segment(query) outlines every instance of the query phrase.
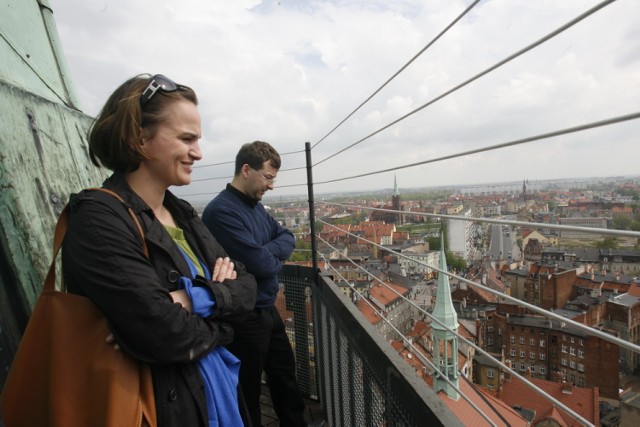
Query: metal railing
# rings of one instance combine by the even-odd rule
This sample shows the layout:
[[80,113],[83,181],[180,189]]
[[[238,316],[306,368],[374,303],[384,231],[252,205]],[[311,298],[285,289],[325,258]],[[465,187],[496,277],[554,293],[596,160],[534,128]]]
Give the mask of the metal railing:
[[287,309],[295,314],[289,329],[296,330],[291,343],[295,350],[298,377],[301,388],[308,398],[318,397],[324,408],[328,424],[332,426],[417,426],[421,425],[446,426],[462,425],[431,388],[415,374],[402,358],[364,318],[355,306],[340,292],[330,276],[317,274],[312,267],[285,265],[280,277],[284,290]]

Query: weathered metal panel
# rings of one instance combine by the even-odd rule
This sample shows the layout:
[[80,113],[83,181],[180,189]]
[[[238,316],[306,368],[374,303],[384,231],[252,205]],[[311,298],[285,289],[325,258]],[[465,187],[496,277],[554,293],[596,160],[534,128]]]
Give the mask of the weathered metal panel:
[[0,330],[2,337],[0,352],[0,361],[3,365],[0,375],[0,386],[4,383],[4,379],[29,313],[39,292],[51,259],[53,232],[56,220],[70,194],[86,187],[100,185],[107,174],[107,170],[95,168],[89,160],[86,134],[91,122],[91,118],[77,111],[0,81],[0,239],[0,271],[2,290],[0,294]]
[[4,383],[7,372],[36,298],[39,293],[51,256],[52,236],[55,221],[70,193],[87,186],[99,185],[107,174],[90,164],[85,135],[92,119],[77,111],[79,106],[61,47],[49,0],[0,0],[0,388]]
[[0,79],[6,82],[53,101],[79,109],[79,105],[73,84],[69,76],[67,64],[62,51],[49,0],[0,0]]

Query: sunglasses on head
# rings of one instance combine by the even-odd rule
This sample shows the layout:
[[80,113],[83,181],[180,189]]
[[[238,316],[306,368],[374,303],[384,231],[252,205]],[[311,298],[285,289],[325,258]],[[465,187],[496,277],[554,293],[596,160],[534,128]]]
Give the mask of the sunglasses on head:
[[167,77],[161,74],[155,74],[151,79],[148,85],[141,95],[140,100],[141,107],[145,106],[153,97],[157,92],[159,90],[167,93],[172,92],[179,90],[182,87]]

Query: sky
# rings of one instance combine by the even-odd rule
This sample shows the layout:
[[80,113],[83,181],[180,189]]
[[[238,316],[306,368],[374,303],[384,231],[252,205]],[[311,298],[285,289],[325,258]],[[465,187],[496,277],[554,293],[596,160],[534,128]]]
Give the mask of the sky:
[[[487,151],[467,152],[640,112],[640,1],[616,0],[551,39],[497,67],[504,60],[535,43],[602,2],[583,0],[482,0],[445,31],[474,2],[470,0],[278,0],[50,0],[61,41],[84,113],[95,116],[113,90],[128,78],[141,73],[162,74],[197,91],[202,122],[202,160],[197,163],[190,185],[171,190],[192,202],[209,199],[222,190],[233,174],[234,158],[241,144],[257,140],[269,141],[282,155],[282,165],[272,197],[308,194],[305,143],[309,143],[315,194],[392,189],[396,179],[399,189],[518,181],[640,174],[640,118],[629,121]],[[381,88],[370,101],[354,110]]]

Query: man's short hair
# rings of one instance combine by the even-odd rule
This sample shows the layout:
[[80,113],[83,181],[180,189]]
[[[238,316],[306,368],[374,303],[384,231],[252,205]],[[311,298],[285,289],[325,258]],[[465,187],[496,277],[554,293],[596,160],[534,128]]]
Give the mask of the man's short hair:
[[252,169],[259,170],[263,168],[263,162],[270,161],[272,167],[279,171],[281,164],[281,159],[278,153],[269,143],[262,141],[256,141],[244,144],[239,151],[236,157],[234,174],[238,176],[244,164],[248,164]]

